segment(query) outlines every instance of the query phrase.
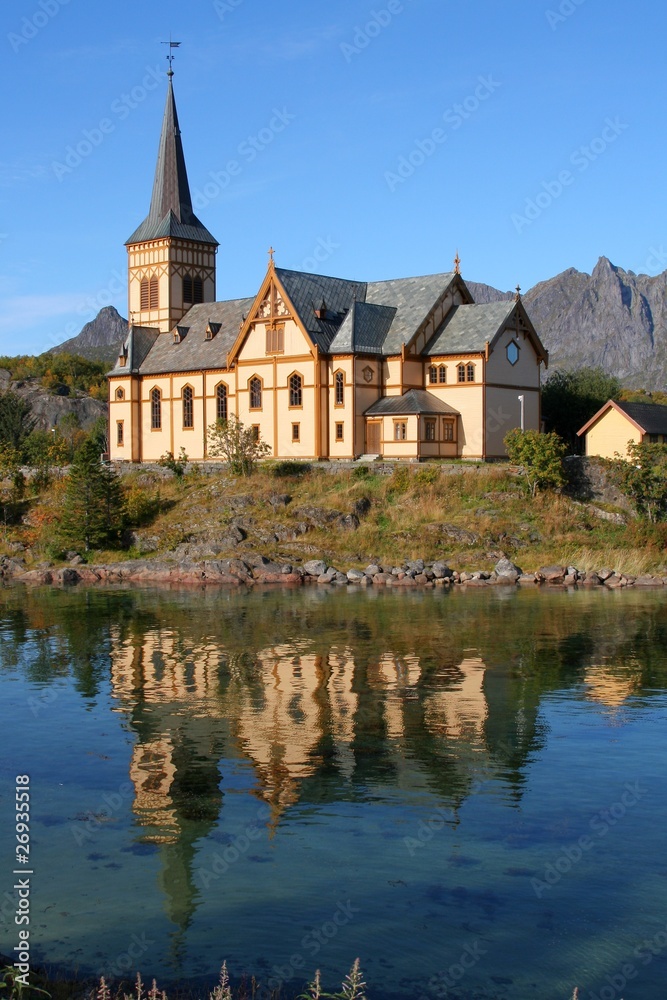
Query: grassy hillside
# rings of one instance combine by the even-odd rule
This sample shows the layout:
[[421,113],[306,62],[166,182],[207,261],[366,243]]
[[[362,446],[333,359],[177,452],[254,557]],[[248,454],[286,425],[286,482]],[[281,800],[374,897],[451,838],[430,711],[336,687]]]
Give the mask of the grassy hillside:
[[[237,479],[224,472],[204,476],[196,469],[180,479],[165,476],[163,470],[130,472],[122,478],[129,516],[125,548],[86,554],[89,563],[142,558],[198,561],[214,557],[243,557],[260,553],[278,562],[298,564],[319,557],[340,569],[363,568],[373,560],[391,568],[407,559],[444,560],[458,570],[489,570],[504,553],[527,572],[548,564],[574,565],[582,571],[608,567],[632,574],[667,571],[667,525],[649,525],[633,519],[623,507],[591,505],[561,494],[543,493],[532,500],[525,494],[521,480],[509,466],[397,466],[390,476],[362,468],[331,473],[316,467],[300,467],[298,475],[278,475],[287,463],[265,464],[251,479]],[[57,537],[64,487],[62,479],[24,502],[21,522],[4,526],[0,551],[21,556],[29,566],[47,558],[58,562],[65,556]],[[602,518],[609,513],[625,517],[628,523],[616,523]]]

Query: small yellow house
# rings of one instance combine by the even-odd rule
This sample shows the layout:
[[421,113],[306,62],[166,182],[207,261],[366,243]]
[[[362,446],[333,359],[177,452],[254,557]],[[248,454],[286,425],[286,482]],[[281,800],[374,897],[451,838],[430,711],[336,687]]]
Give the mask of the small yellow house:
[[576,433],[584,438],[586,455],[612,459],[617,455],[627,458],[627,447],[629,442],[667,443],[667,406],[653,404],[625,402],[610,400]]
[[114,369],[109,374],[110,454],[113,461],[150,462],[183,449],[193,461],[208,458],[208,428],[234,415],[269,446],[272,457],[297,459],[355,459],[365,455],[412,460],[432,458],[490,459],[505,456],[503,437],[515,426],[540,429],[541,368],[549,359],[519,297],[477,306],[460,273],[458,257],[453,272],[376,282],[323,276],[277,267],[272,256],[256,296],[215,302],[215,257],[218,243],[193,213],[170,71],[167,98],[149,215],[128,240],[130,330]]

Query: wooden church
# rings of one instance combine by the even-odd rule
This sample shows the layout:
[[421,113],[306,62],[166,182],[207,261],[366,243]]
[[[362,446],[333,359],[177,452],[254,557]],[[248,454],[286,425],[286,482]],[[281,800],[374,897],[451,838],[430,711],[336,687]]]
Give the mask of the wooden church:
[[453,272],[383,281],[349,280],[276,267],[271,250],[267,271],[255,296],[216,302],[216,240],[193,212],[170,70],[167,97],[149,214],[128,240],[130,330],[114,369],[109,374],[110,454],[113,461],[150,462],[183,448],[191,460],[206,460],[210,425],[234,416],[251,428],[277,458],[350,460],[369,455],[408,460],[443,458],[491,459],[504,456],[503,438],[512,427],[540,428],[540,368],[549,358],[519,298],[477,305],[461,276],[457,257]]

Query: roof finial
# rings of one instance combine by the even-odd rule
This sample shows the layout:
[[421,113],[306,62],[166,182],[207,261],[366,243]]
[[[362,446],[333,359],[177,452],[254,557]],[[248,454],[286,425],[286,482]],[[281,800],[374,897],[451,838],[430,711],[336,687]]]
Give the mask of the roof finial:
[[458,249],[457,248],[456,255],[454,261],[455,269],[455,273],[459,275],[461,274],[460,266],[461,262]]
[[170,78],[174,76],[172,65],[174,58],[175,58],[172,52],[172,49],[179,47],[181,43],[172,41],[170,33],[169,42],[163,42],[161,43],[169,46],[169,52],[166,58],[169,63],[169,69],[166,75]]
[[274,264],[274,257],[275,251],[273,247],[271,246],[268,251],[269,258],[270,260],[270,264]]
[[521,301],[521,286],[517,283],[516,290],[515,301],[517,302]]

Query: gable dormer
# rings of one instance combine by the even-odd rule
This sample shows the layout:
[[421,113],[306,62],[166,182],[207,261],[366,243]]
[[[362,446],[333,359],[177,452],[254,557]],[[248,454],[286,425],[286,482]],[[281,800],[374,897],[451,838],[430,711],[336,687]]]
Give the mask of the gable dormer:
[[173,331],[173,343],[178,344],[182,343],[189,331],[189,327],[181,326],[177,325]]
[[205,335],[205,340],[209,341],[213,340],[220,330],[222,325],[221,323],[213,322],[209,320],[207,324]]

